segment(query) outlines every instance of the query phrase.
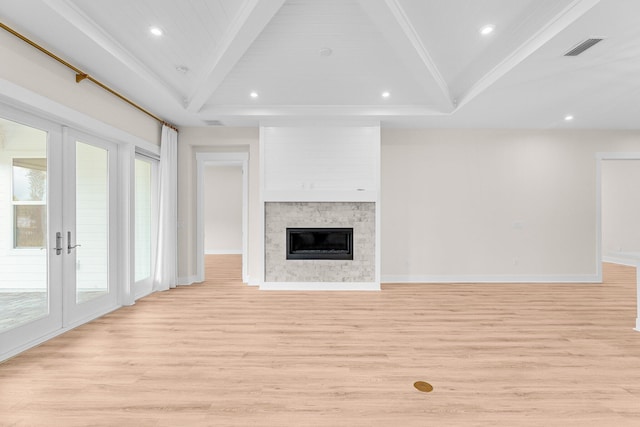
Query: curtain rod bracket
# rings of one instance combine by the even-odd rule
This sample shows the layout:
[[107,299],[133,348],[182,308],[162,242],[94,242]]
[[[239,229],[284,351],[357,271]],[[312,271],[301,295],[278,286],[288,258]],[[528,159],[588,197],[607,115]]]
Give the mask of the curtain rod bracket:
[[77,84],[78,83],[79,83],[88,77],[88,75],[86,74],[81,73],[77,73],[75,79]]

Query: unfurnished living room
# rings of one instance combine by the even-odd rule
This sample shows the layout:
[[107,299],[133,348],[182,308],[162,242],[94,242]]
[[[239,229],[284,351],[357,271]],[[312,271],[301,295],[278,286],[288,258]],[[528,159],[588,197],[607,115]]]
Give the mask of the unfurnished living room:
[[636,272],[640,255],[640,1],[631,0],[0,0],[0,426],[640,426],[640,281]]

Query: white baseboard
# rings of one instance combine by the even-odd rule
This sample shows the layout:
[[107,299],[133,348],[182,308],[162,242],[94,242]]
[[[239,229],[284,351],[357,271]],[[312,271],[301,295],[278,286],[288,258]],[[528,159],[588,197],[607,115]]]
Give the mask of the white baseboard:
[[[191,285],[195,283],[201,283],[205,280],[199,280],[198,275],[190,275],[192,276],[179,277],[177,280],[177,286],[186,286]],[[251,278],[248,278],[248,280],[247,285],[254,286],[259,286],[260,284],[261,283],[255,282],[251,282]]]
[[633,267],[637,267],[640,262],[640,259],[629,256],[619,255],[610,255],[608,256],[603,256],[602,261],[607,263],[611,263]]
[[182,277],[178,277],[177,282],[177,286],[185,286],[190,285],[195,283],[199,283],[197,275],[190,275],[192,276]]
[[636,321],[636,325],[635,330],[639,332],[640,332],[640,318],[637,318]]
[[386,284],[397,283],[414,283],[437,284],[468,283],[601,283],[601,278],[597,275],[533,275],[529,276],[525,275],[382,275],[382,283]]
[[150,295],[156,291],[150,290],[145,290],[145,291],[138,293],[137,292],[134,296],[135,300],[133,301],[137,301],[140,299]]
[[217,249],[219,250],[211,249],[205,249],[205,255],[242,255],[243,252],[242,249]]
[[286,291],[380,291],[380,284],[375,282],[266,282],[259,285],[261,290]]

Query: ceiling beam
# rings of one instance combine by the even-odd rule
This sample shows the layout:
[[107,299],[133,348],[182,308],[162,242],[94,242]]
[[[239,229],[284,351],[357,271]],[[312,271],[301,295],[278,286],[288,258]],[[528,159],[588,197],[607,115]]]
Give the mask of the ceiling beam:
[[207,106],[200,111],[203,120],[213,119],[222,120],[226,117],[238,116],[247,117],[269,117],[273,118],[292,117],[368,117],[373,116],[377,117],[436,116],[449,114],[421,105],[387,105],[383,106],[365,105],[267,105],[257,106],[235,105],[218,105],[214,106]]
[[492,69],[473,84],[468,91],[460,96],[456,104],[458,109],[463,106],[479,95],[540,48],[595,6],[601,1],[599,0],[574,0],[543,26],[527,40],[508,55]]
[[134,55],[107,33],[96,23],[83,12],[73,3],[69,0],[43,0],[46,5],[53,11],[59,15],[71,25],[87,37],[102,49],[142,79],[150,83],[159,90],[175,102],[179,104],[182,98],[179,93],[166,84],[161,78],[146,66]]
[[399,55],[414,77],[425,91],[428,98],[428,103],[437,106],[441,112],[448,113],[455,109],[449,88],[415,28],[398,0],[359,0],[360,5],[387,40],[395,53]]
[[199,112],[225,78],[282,6],[286,0],[245,0],[244,4],[222,39],[218,47],[205,65],[203,74],[197,83],[196,88],[186,102],[186,107],[189,112]]

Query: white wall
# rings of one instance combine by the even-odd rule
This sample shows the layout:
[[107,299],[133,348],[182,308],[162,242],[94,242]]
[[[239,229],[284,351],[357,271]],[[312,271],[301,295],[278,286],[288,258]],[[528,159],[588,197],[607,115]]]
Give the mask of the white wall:
[[[88,81],[84,81],[79,84],[75,82],[75,73],[71,70],[3,30],[0,33],[0,56],[2,64],[0,68],[0,89],[4,80],[28,90],[128,133],[143,140],[159,145],[161,125],[155,120]],[[58,112],[47,109],[39,112],[45,117],[57,120]],[[75,123],[74,127],[91,132],[91,128],[81,128],[82,123]],[[25,100],[10,100],[9,104],[16,105]],[[0,90],[0,100],[6,95]]]
[[601,165],[602,187],[602,251],[604,259],[621,258],[631,256],[640,257],[640,160],[603,160]]
[[215,254],[220,253],[242,253],[242,168],[238,166],[205,166],[204,177],[204,203],[205,253]]
[[[461,280],[556,281],[596,280],[597,267],[596,240],[596,152],[640,152],[640,132],[626,131],[443,130],[382,129],[381,184],[382,281],[457,281]],[[259,190],[257,159],[259,154],[257,129],[209,128],[188,128],[181,131],[179,176],[180,276],[195,275],[195,150],[236,150],[244,146],[250,150],[249,263],[250,276],[259,270]]]
[[387,130],[382,131],[382,281],[474,281],[478,280],[559,281],[596,280],[597,266],[596,241],[596,152],[640,152],[640,132],[622,131],[438,130]]

